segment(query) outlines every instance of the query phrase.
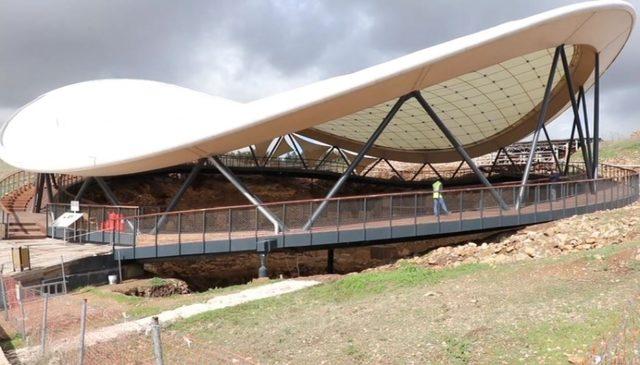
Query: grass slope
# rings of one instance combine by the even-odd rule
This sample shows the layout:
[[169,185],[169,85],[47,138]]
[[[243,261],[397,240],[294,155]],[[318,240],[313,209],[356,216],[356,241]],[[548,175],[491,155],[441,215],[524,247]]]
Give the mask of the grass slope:
[[479,363],[564,363],[569,355],[587,355],[601,338],[619,326],[621,315],[636,298],[640,272],[634,257],[639,243],[627,244],[560,257],[493,266],[485,265],[464,265],[439,271],[407,265],[396,270],[349,275],[335,282],[292,294],[204,314],[173,325],[170,331],[200,339],[217,347],[229,349],[264,363],[320,363],[343,364],[366,363],[447,363],[456,364]]

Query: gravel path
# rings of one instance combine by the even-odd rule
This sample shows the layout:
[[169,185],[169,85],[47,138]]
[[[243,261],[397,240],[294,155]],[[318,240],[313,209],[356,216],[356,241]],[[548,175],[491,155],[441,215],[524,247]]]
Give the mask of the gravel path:
[[[249,289],[236,293],[215,297],[204,303],[193,304],[166,311],[157,315],[161,325],[166,325],[207,312],[235,306],[257,300],[282,295],[320,284],[320,281],[310,280],[286,280]],[[109,326],[85,333],[85,343],[87,347],[103,342],[111,341],[120,336],[131,333],[147,331],[152,323],[152,316],[137,320]],[[40,351],[38,345],[26,348],[19,349],[16,354],[21,362],[26,363],[35,360]],[[50,345],[49,351],[62,351],[71,349],[77,345],[77,338],[59,341]]]

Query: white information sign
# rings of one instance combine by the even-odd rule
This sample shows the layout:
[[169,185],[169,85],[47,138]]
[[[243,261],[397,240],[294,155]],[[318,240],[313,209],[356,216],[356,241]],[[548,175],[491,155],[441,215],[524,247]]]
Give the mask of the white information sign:
[[82,217],[84,217],[82,213],[67,212],[65,213],[64,213],[60,216],[52,223],[52,227],[57,228],[66,228],[68,227]]
[[80,206],[79,201],[76,200],[72,200],[70,203],[70,208],[71,212],[79,212],[80,210]]

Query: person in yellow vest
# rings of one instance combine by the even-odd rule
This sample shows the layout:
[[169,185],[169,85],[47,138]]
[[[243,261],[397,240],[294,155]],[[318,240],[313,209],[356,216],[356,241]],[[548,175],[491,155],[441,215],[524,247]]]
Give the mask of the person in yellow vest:
[[439,179],[432,184],[433,196],[433,210],[435,216],[440,216],[441,209],[444,214],[448,214],[450,213],[447,208],[445,202],[443,198],[442,190],[443,184]]

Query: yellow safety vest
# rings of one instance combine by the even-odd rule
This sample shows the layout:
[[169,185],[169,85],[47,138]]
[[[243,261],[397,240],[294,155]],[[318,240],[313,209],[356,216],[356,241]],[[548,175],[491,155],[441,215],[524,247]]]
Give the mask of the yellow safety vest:
[[433,192],[433,199],[437,199],[442,197],[440,191],[442,188],[442,182],[438,181],[434,182],[432,186]]

